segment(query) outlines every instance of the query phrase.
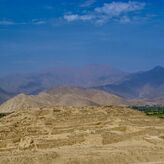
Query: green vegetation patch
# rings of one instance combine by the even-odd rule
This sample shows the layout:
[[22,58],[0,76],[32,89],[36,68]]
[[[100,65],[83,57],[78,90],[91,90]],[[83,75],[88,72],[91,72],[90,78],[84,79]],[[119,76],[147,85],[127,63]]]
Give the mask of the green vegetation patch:
[[151,106],[145,105],[147,106],[130,106],[131,109],[132,107],[132,109],[140,111],[145,113],[146,115],[151,116],[156,116],[160,118],[163,118],[164,120],[164,106],[160,105],[155,105]]

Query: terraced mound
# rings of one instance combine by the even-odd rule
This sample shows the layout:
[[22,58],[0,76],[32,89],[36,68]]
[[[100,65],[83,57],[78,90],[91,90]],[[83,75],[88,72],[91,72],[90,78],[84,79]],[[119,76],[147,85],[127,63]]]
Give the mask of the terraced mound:
[[43,108],[37,108],[21,110],[18,110],[11,114],[0,119],[0,163],[5,164],[134,164],[132,163],[141,164],[141,163],[148,164],[153,163],[164,164],[164,120],[153,117],[149,117],[142,113],[123,107],[106,106],[108,107],[65,107]]

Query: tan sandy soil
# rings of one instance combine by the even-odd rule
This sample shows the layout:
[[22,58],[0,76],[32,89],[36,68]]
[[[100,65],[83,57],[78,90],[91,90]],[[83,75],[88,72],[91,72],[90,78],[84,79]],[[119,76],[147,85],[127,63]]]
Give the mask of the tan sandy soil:
[[91,106],[113,105],[127,105],[132,102],[128,102],[123,98],[118,96],[104,91],[93,89],[88,89],[72,87],[60,87],[58,88],[52,89],[48,91],[39,93],[38,95],[30,95],[20,94],[12,98],[0,105],[0,113],[9,113],[19,109],[40,108],[44,107],[59,106],[72,106],[76,107]]
[[123,107],[107,106],[109,107],[70,107],[38,108],[19,110],[7,116],[0,119],[0,164],[164,164],[164,120],[153,117],[149,117],[142,113]]

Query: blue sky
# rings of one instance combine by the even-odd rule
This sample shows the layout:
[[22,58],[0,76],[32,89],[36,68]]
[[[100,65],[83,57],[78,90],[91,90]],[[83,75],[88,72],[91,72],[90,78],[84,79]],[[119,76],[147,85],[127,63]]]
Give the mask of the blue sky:
[[91,64],[108,64],[114,67],[127,71],[137,71],[151,68],[157,65],[164,66],[164,0],[140,0],[132,1],[122,0],[118,1],[106,0],[44,0],[0,0],[0,76],[3,75],[18,72],[35,72],[41,70],[48,69],[55,66],[75,66]]

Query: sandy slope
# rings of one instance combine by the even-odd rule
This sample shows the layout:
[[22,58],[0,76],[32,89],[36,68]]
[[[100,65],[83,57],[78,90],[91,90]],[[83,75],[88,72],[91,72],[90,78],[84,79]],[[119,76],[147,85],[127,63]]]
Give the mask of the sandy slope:
[[9,113],[14,111],[17,109],[24,109],[49,106],[73,106],[77,107],[88,106],[109,105],[120,105],[127,104],[126,100],[123,99],[123,98],[116,95],[99,90],[93,89],[88,89],[73,87],[58,87],[60,88],[49,90],[51,91],[44,92],[38,93],[40,94],[33,96],[35,95],[29,96],[31,95],[20,94],[12,98],[0,105],[0,112],[3,113]]
[[107,107],[83,107],[79,108],[67,107],[42,108],[42,109],[37,108],[25,110],[19,110],[12,114],[0,119],[0,163],[5,164],[134,164],[132,163],[141,164],[164,164],[164,120],[146,116],[142,113],[131,110],[124,107],[117,107],[109,106]]

